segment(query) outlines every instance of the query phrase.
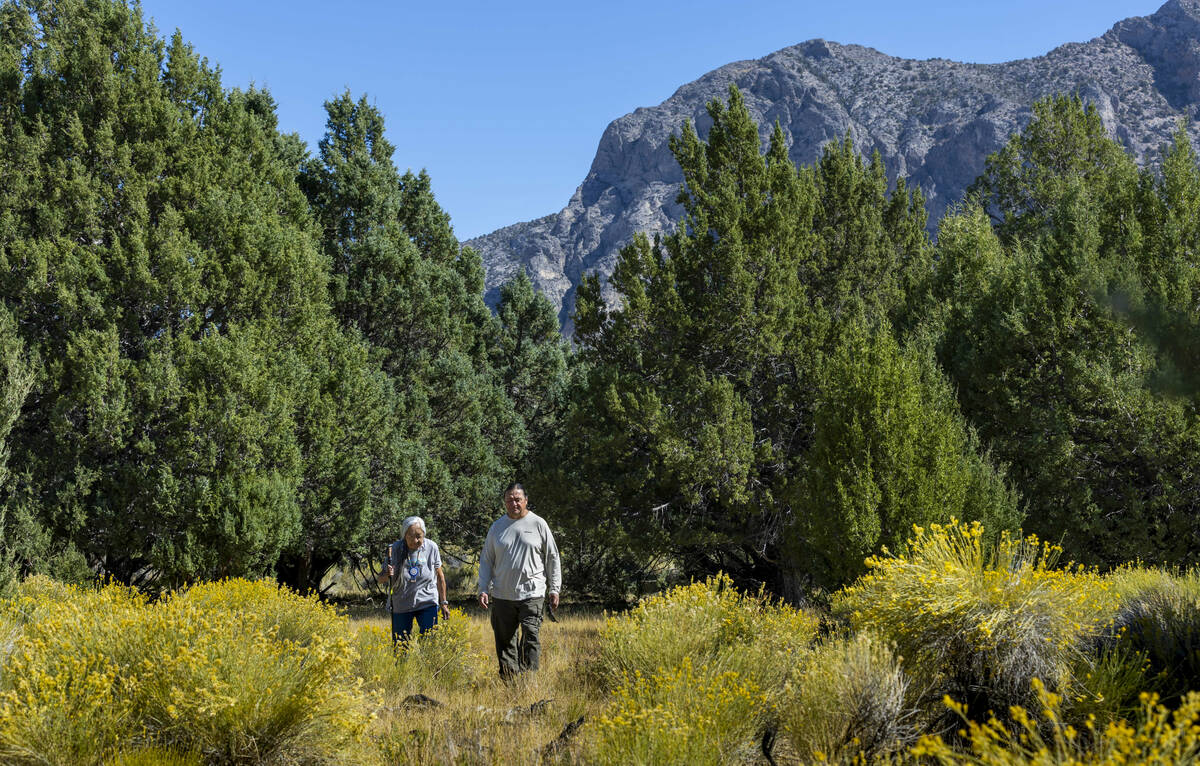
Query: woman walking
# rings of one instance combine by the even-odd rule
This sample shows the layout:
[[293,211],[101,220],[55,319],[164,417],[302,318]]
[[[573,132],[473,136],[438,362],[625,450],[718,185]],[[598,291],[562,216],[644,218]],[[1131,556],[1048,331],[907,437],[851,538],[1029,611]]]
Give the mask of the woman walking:
[[417,623],[419,634],[436,626],[439,611],[444,618],[449,618],[449,604],[439,548],[435,542],[427,538],[425,523],[420,517],[411,516],[404,519],[402,526],[402,539],[389,545],[386,569],[377,577],[380,583],[387,581],[389,585],[388,607],[391,614],[393,642],[406,640],[411,633],[413,621]]

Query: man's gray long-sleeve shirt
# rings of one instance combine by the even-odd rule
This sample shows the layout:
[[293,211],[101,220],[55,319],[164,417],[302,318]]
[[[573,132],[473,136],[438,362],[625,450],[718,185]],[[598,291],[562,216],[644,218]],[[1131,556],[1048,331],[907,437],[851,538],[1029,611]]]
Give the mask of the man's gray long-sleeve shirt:
[[479,569],[479,593],[490,593],[493,597],[508,600],[521,600],[546,596],[546,592],[559,593],[561,585],[561,572],[559,554],[552,534],[546,521],[531,511],[517,521],[506,515],[494,522],[490,528],[481,555]]

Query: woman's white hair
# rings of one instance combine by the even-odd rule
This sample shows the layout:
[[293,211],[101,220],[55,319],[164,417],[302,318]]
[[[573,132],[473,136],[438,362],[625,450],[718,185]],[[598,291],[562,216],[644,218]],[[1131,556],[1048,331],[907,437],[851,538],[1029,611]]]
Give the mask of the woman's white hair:
[[426,525],[422,518],[418,516],[409,516],[404,519],[402,523],[402,537],[406,537],[409,528],[414,525],[418,525],[424,533],[427,531]]

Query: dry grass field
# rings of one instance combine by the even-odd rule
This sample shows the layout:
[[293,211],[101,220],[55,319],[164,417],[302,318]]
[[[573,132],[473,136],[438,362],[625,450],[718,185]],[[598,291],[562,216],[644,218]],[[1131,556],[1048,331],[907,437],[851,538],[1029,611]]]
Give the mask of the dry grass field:
[[[543,649],[540,670],[507,684],[497,674],[491,630],[486,613],[476,606],[468,609],[467,638],[486,669],[477,683],[451,688],[432,677],[437,668],[420,668],[406,674],[389,690],[375,727],[385,757],[393,763],[432,764],[527,764],[584,762],[578,720],[592,720],[605,704],[605,692],[598,686],[592,670],[604,617],[598,614],[573,613],[565,606],[558,623],[544,622],[541,634]],[[355,623],[389,629],[385,614],[354,619]],[[413,699],[422,694],[440,705]]]

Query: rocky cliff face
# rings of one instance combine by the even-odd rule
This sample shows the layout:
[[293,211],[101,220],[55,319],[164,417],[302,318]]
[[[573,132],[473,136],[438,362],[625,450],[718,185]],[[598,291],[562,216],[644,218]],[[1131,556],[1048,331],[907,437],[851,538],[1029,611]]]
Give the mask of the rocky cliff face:
[[813,39],[757,60],[732,63],[682,87],[657,107],[638,109],[607,126],[588,175],[561,212],[530,222],[515,224],[465,243],[481,251],[486,271],[489,303],[497,299],[499,286],[525,267],[537,287],[561,308],[560,317],[568,334],[575,287],[585,273],[611,274],[620,248],[637,232],[669,232],[683,211],[675,201],[683,178],[668,148],[668,138],[690,119],[703,138],[711,124],[704,107],[711,99],[725,99],[730,84],[737,84],[766,141],[775,120],[782,126],[796,164],[813,163],[825,143],[849,134],[864,153],[880,152],[890,177],[904,176],[926,193],[932,227],[983,170],[985,159],[1028,121],[1032,102],[1054,93],[1077,93],[1096,106],[1110,132],[1142,161],[1152,161],[1182,118],[1189,119],[1193,141],[1200,139],[1200,0],[1171,0],[1151,16],[1123,20],[1104,35],[1085,43],[1068,43],[1038,58],[991,65],[968,64],[939,59],[919,61],[895,58],[868,48]]

